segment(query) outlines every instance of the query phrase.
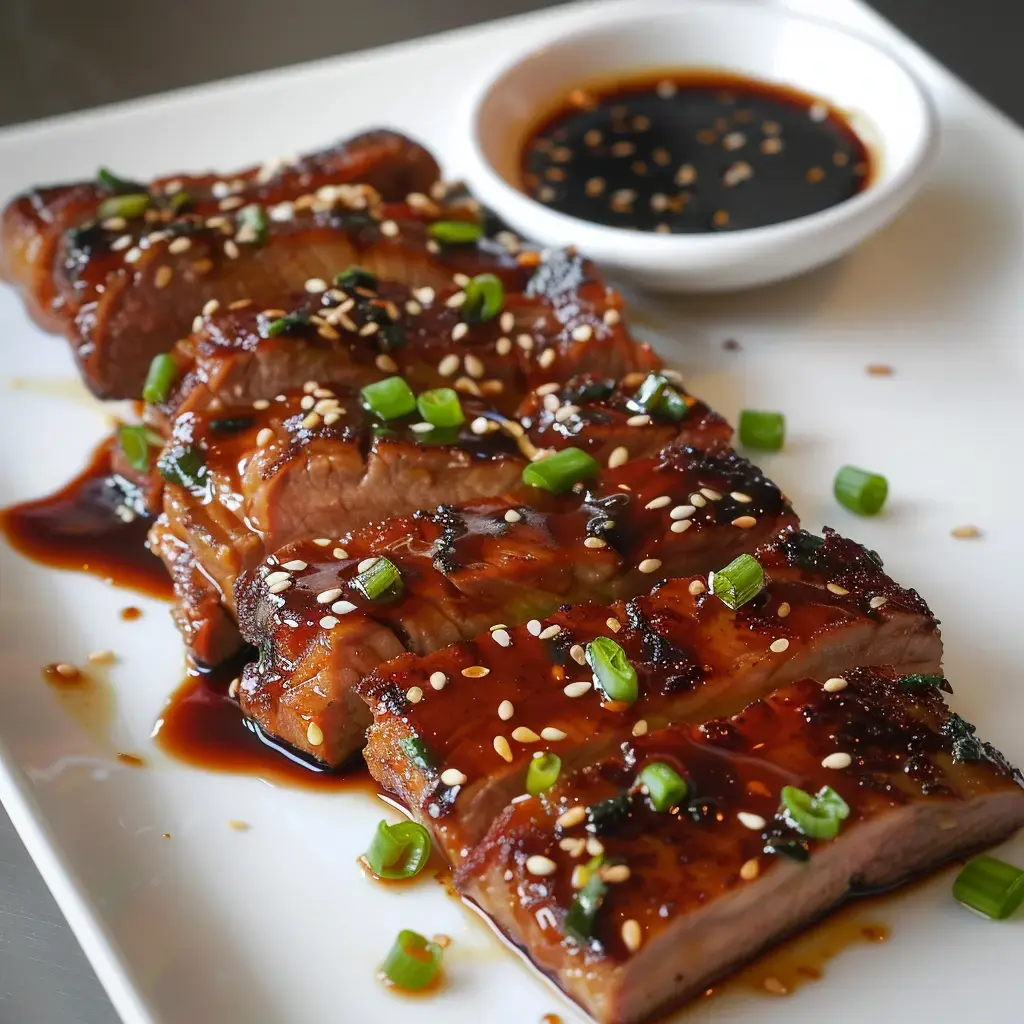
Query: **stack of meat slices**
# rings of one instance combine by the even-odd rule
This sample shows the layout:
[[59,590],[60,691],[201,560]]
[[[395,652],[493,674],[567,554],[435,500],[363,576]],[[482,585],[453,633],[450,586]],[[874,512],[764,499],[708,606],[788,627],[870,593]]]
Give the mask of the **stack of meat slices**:
[[248,642],[260,651],[237,682],[238,703],[257,729],[324,766],[337,767],[365,745],[370,772],[425,824],[454,867],[457,886],[599,1021],[634,1022],[678,1001],[861,886],[887,885],[975,846],[1000,839],[1024,822],[1022,777],[945,705],[938,626],[922,598],[887,577],[878,556],[826,529],[824,539],[803,532],[781,490],[729,447],[731,429],[626,331],[619,296],[574,252],[529,252],[509,232],[489,231],[475,202],[438,181],[437,163],[419,145],[389,132],[372,132],[310,157],[225,178],[180,176],[143,186],[103,173],[100,183],[40,190],[15,200],[5,212],[2,268],[42,324],[67,332],[89,385],[106,397],[147,397],[144,451],[125,451],[123,473],[143,485],[156,519],[150,539],[175,581],[177,619],[194,660],[212,665]]

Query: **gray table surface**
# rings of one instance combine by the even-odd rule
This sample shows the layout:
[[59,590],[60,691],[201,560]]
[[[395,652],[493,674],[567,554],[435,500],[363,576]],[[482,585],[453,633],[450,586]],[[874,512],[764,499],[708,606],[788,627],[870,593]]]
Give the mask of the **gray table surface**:
[[[350,51],[551,5],[537,0],[273,0],[178,0],[167,5],[99,0],[89,4],[68,0],[0,0],[0,126],[237,74]],[[8,819],[0,808],[0,1024],[117,1024],[116,1014]],[[1019,123],[1024,120],[1024,79],[1019,66],[1024,34],[1024,4],[1019,0],[875,0],[876,7]]]

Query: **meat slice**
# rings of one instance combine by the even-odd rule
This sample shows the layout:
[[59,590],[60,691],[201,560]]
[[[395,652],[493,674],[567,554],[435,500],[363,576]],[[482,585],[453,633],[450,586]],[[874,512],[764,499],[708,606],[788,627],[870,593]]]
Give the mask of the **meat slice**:
[[432,156],[418,144],[392,131],[372,131],[291,163],[278,162],[223,178],[213,175],[165,177],[147,185],[115,179],[32,190],[12,200],[3,213],[0,241],[0,275],[20,289],[29,312],[43,328],[68,334],[87,382],[102,397],[138,397],[151,356],[171,348],[203,304],[213,298],[235,299],[261,283],[298,289],[345,236],[329,229],[331,218],[367,217],[365,209],[373,196],[396,202],[413,193],[429,211],[437,206],[423,194],[437,186],[438,168]]
[[[541,797],[525,797],[508,806],[456,873],[457,888],[490,915],[505,934],[601,1024],[632,1024],[699,993],[710,983],[851,895],[893,885],[961,854],[1005,838],[1024,823],[1024,779],[995,750],[974,740],[972,728],[949,712],[936,688],[905,688],[892,668],[860,669],[846,673],[844,690],[830,693],[820,679],[800,681],[751,704],[733,717],[677,726],[629,740],[620,752],[562,777]],[[809,838],[788,818],[780,799],[785,786],[813,795],[830,786],[850,811],[834,838]],[[639,778],[650,764],[667,765],[685,780],[687,792],[674,806],[657,811]]]
[[[886,575],[872,553],[828,530],[824,541],[802,531],[786,531],[777,541],[756,551],[768,582],[758,595],[735,611],[708,591],[705,578],[665,582],[646,596],[607,607],[584,605],[509,631],[507,647],[485,635],[423,657],[407,654],[380,668],[356,686],[375,715],[365,755],[372,774],[422,821],[430,823],[453,862],[482,836],[501,809],[524,788],[527,768],[537,753],[557,753],[567,771],[607,753],[625,738],[678,721],[697,722],[716,715],[734,713],[750,701],[803,676],[838,676],[856,666],[890,664],[905,673],[938,671],[942,646],[935,619],[917,593],[902,589]],[[637,699],[631,703],[608,698],[596,684],[586,657],[587,644],[602,635],[620,645],[637,676]],[[454,788],[443,781],[451,771],[464,781]],[[429,680],[443,676],[447,684],[435,691]],[[418,759],[407,756],[411,746],[422,754]]]
[[[590,493],[547,500],[532,487],[501,502],[458,510],[449,506],[413,518],[392,520],[344,538],[323,537],[282,550],[240,579],[236,589],[241,634],[265,653],[245,670],[240,696],[243,711],[263,729],[322,761],[335,765],[361,746],[370,714],[353,689],[358,680],[382,662],[406,651],[425,654],[503,623],[503,629],[555,611],[561,604],[612,600],[645,592],[660,578],[709,570],[770,538],[796,520],[780,492],[751,465],[724,446],[704,453],[681,440],[656,456],[631,461],[600,476]],[[352,584],[362,564],[383,555],[402,574],[403,592],[389,601],[368,601]],[[701,510],[684,503],[703,486],[747,491],[758,520],[748,528],[733,526],[729,503],[707,501]],[[500,653],[507,629],[480,643]],[[435,704],[428,671],[418,682],[431,691],[430,708]],[[673,506],[694,517],[688,520],[672,519]],[[653,508],[649,494],[670,500]],[[671,530],[679,522],[693,523],[691,530]],[[377,691],[372,687],[363,695],[376,703]]]

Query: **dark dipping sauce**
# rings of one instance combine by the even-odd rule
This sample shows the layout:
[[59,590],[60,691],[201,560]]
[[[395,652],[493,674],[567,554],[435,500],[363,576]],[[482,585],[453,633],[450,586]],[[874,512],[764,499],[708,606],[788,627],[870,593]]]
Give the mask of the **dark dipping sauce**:
[[871,179],[871,160],[865,145],[842,116],[819,99],[790,88],[719,72],[679,72],[615,82],[603,87],[575,90],[555,114],[545,119],[525,143],[521,165],[523,186],[528,195],[560,213],[613,227],[661,233],[700,233],[763,227],[820,212],[860,193]]

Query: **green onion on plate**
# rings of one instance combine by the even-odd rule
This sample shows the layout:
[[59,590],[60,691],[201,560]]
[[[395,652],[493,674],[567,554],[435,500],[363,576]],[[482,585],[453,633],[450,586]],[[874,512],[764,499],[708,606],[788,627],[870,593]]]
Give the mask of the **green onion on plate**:
[[885,477],[859,468],[847,465],[841,468],[835,477],[834,486],[834,494],[838,502],[846,508],[859,515],[868,516],[877,514],[883,506],[887,497],[888,485]]
[[742,446],[765,451],[777,451],[782,448],[785,435],[785,416],[780,412],[743,409],[739,415],[739,438]]
[[364,856],[367,863],[377,876],[390,880],[408,879],[419,873],[427,863],[430,854],[431,844],[429,833],[422,825],[411,821],[405,821],[390,826],[386,820],[381,820]]
[[392,948],[381,967],[382,973],[391,983],[400,988],[412,991],[422,990],[434,982],[440,971],[442,956],[442,947],[411,930],[401,930],[398,935]]
[[1004,920],[1012,915],[1024,902],[1024,870],[992,857],[983,856],[972,859],[959,873],[953,885],[953,895],[959,902],[985,916],[995,920]]

